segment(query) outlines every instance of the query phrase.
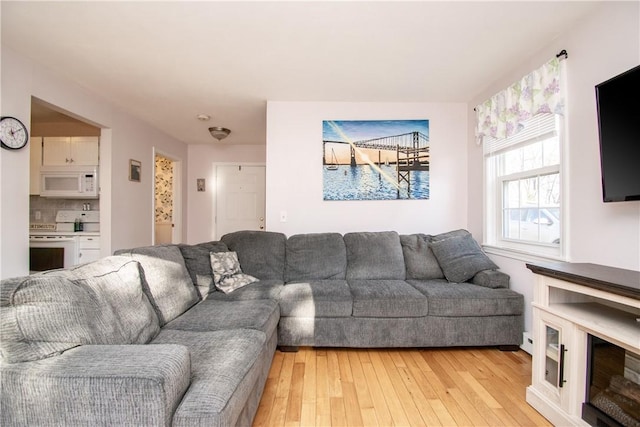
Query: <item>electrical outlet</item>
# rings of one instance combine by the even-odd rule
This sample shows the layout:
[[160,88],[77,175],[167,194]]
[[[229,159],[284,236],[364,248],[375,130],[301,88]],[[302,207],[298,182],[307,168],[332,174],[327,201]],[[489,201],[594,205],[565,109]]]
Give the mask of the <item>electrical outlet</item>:
[[287,211],[284,211],[284,210],[280,212],[280,222],[287,222]]

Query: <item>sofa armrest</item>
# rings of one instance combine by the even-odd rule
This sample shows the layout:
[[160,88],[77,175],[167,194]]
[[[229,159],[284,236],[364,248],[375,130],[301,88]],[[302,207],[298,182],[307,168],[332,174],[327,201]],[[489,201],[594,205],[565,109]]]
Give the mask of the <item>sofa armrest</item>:
[[509,288],[510,276],[507,274],[500,271],[494,270],[484,270],[479,272],[472,278],[471,282],[477,285],[490,288]]
[[191,369],[190,353],[186,347],[177,345],[85,345],[69,350],[58,356],[36,361],[0,365],[2,380],[0,394],[0,424],[4,426],[25,425],[144,425],[169,426],[174,412],[190,383]]

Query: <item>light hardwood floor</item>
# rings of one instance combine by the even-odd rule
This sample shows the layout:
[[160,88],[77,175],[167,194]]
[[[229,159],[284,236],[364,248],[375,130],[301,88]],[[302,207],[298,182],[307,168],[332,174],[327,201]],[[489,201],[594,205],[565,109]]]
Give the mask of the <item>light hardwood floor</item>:
[[549,422],[525,402],[525,389],[531,379],[531,358],[526,352],[502,352],[493,348],[463,349],[392,349],[378,350],[301,348],[297,353],[276,352],[263,395],[254,422],[254,426],[514,426],[552,426]]

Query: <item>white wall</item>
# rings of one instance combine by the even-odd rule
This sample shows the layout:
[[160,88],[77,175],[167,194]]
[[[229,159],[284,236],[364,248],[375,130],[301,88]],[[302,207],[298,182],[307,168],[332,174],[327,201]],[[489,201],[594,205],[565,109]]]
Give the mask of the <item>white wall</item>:
[[[154,149],[173,159],[182,161],[182,191],[186,193],[186,174],[188,159],[187,146],[125,113],[118,111],[113,115],[112,183],[113,187],[112,208],[112,250],[148,245],[152,244],[154,215],[153,166],[155,162]],[[129,181],[129,162],[130,158],[142,162],[140,183]],[[182,211],[186,210],[186,197],[182,196]],[[187,229],[187,222],[182,220],[183,232]]]
[[[467,226],[467,175],[466,171],[467,133],[465,125],[467,120],[466,103],[368,103],[276,102],[270,101],[267,105],[267,155],[266,230],[288,234],[315,232],[337,232],[394,230],[403,233],[437,233]],[[430,200],[359,201],[324,201],[322,193],[322,120],[380,120],[385,119],[429,119],[431,152]],[[288,222],[280,222],[280,211],[287,211]]]
[[[208,145],[189,145],[188,150],[188,158],[189,166],[187,187],[188,209],[188,219],[189,227],[186,242],[192,244],[208,241],[215,240],[216,234],[214,219],[215,213],[216,164],[265,164],[265,145],[234,145],[226,142],[216,143],[212,138],[212,143]],[[200,178],[204,178],[206,184],[204,192],[197,192],[196,180]]]
[[[1,56],[1,114],[19,117],[30,129],[30,115],[31,97],[34,96],[80,117],[101,129],[101,204],[103,256],[116,249],[151,244],[153,213],[152,204],[153,196],[151,176],[154,146],[175,157],[187,160],[186,145],[162,133],[122,111],[88,91],[20,55],[6,46],[2,46]],[[0,278],[28,274],[29,180],[29,149],[24,149],[16,152],[0,151]],[[142,183],[128,182],[128,162],[130,158],[143,161]]]
[[[517,65],[469,103],[468,145],[469,155],[469,201],[468,224],[475,236],[481,236],[483,223],[483,171],[482,148],[477,146],[473,137],[474,117],[472,108],[551,58],[562,49],[568,50],[567,69],[568,94],[567,105],[567,135],[569,139],[568,166],[565,176],[568,181],[569,194],[565,194],[565,207],[568,211],[567,261],[595,263],[640,271],[640,202],[602,203],[597,122],[594,86],[640,63],[640,2],[604,2],[575,26],[566,30],[550,45],[532,55],[527,63]],[[492,255],[495,262],[512,276],[511,284],[513,289],[524,294],[526,303],[525,330],[531,331],[531,308],[533,275],[525,266],[525,261]]]

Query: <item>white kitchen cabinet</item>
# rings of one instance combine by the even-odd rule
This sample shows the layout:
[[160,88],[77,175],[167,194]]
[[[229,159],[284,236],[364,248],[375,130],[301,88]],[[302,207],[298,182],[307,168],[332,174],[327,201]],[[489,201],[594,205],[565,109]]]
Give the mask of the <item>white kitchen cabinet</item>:
[[100,254],[100,236],[79,236],[78,243],[78,263],[84,263],[91,262],[97,260],[101,257]]
[[99,137],[89,136],[91,137],[44,137],[43,142],[43,165],[54,166],[66,166],[71,165],[76,166],[99,165]]
[[31,136],[29,141],[30,161],[30,188],[29,195],[39,195],[40,191],[40,168],[42,164],[42,137],[35,136]]

